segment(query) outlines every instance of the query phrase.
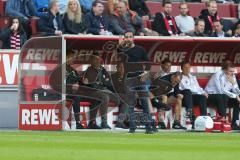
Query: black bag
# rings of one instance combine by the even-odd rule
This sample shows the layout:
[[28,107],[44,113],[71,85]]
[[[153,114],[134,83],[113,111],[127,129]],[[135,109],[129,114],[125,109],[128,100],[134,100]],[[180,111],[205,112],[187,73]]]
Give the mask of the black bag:
[[34,89],[32,92],[32,100],[37,101],[56,101],[61,100],[61,95],[49,89],[37,88],[38,89]]

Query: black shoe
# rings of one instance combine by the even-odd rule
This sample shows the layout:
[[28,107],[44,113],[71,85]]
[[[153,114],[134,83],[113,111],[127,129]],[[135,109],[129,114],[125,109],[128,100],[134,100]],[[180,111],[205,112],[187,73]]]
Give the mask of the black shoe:
[[172,107],[171,106],[164,103],[163,103],[157,99],[155,98],[154,97],[151,101],[153,106],[159,110],[163,111],[167,111],[171,110]]
[[130,128],[128,133],[130,133],[134,134],[136,129],[134,128]]
[[158,129],[155,127],[153,127],[152,130],[155,134],[156,133],[158,132]]
[[101,128],[104,129],[111,129],[111,127],[106,123],[101,123]]
[[151,128],[147,128],[145,132],[145,134],[154,134],[153,130]]
[[240,130],[240,127],[235,123],[234,122],[231,126],[232,130]]
[[174,122],[172,128],[175,129],[181,129],[186,130],[186,128],[181,125],[180,122]]
[[84,129],[83,125],[80,123],[76,123],[76,129]]
[[89,122],[87,129],[103,129],[97,125],[96,122]]
[[159,122],[158,125],[159,129],[167,129],[167,128],[164,122]]

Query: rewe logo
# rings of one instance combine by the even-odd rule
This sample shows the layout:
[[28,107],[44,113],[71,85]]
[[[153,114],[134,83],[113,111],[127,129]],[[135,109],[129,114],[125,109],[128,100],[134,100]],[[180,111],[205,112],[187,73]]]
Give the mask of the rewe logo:
[[59,115],[60,111],[59,109],[22,109],[22,117],[21,124],[24,125],[59,125],[60,123]]

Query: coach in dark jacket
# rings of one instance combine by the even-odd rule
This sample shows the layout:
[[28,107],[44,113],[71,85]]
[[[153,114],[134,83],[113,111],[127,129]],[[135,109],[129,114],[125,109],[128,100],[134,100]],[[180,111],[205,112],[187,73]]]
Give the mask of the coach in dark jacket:
[[43,34],[43,35],[48,36],[56,35],[59,36],[63,34],[65,29],[64,28],[63,24],[62,19],[59,13],[59,8],[56,0],[52,0],[49,5],[50,9],[47,14],[42,16],[39,21],[38,26],[39,31],[44,33]]

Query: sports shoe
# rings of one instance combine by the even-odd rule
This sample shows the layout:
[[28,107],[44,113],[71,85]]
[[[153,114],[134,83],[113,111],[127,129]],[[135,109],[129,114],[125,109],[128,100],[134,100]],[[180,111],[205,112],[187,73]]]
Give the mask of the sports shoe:
[[159,122],[158,125],[159,129],[167,129],[167,128],[164,122]]
[[180,122],[176,122],[176,120],[173,124],[172,128],[175,129],[181,129],[186,130],[186,128],[181,125]]
[[76,123],[76,129],[84,129],[83,125],[80,123]]
[[235,123],[234,122],[231,126],[232,130],[240,130],[240,127]]
[[87,129],[103,129],[97,125],[96,122],[89,122]]
[[136,129],[134,128],[130,128],[128,133],[134,134]]
[[145,134],[154,134],[153,130],[151,128],[147,128],[145,132]]

